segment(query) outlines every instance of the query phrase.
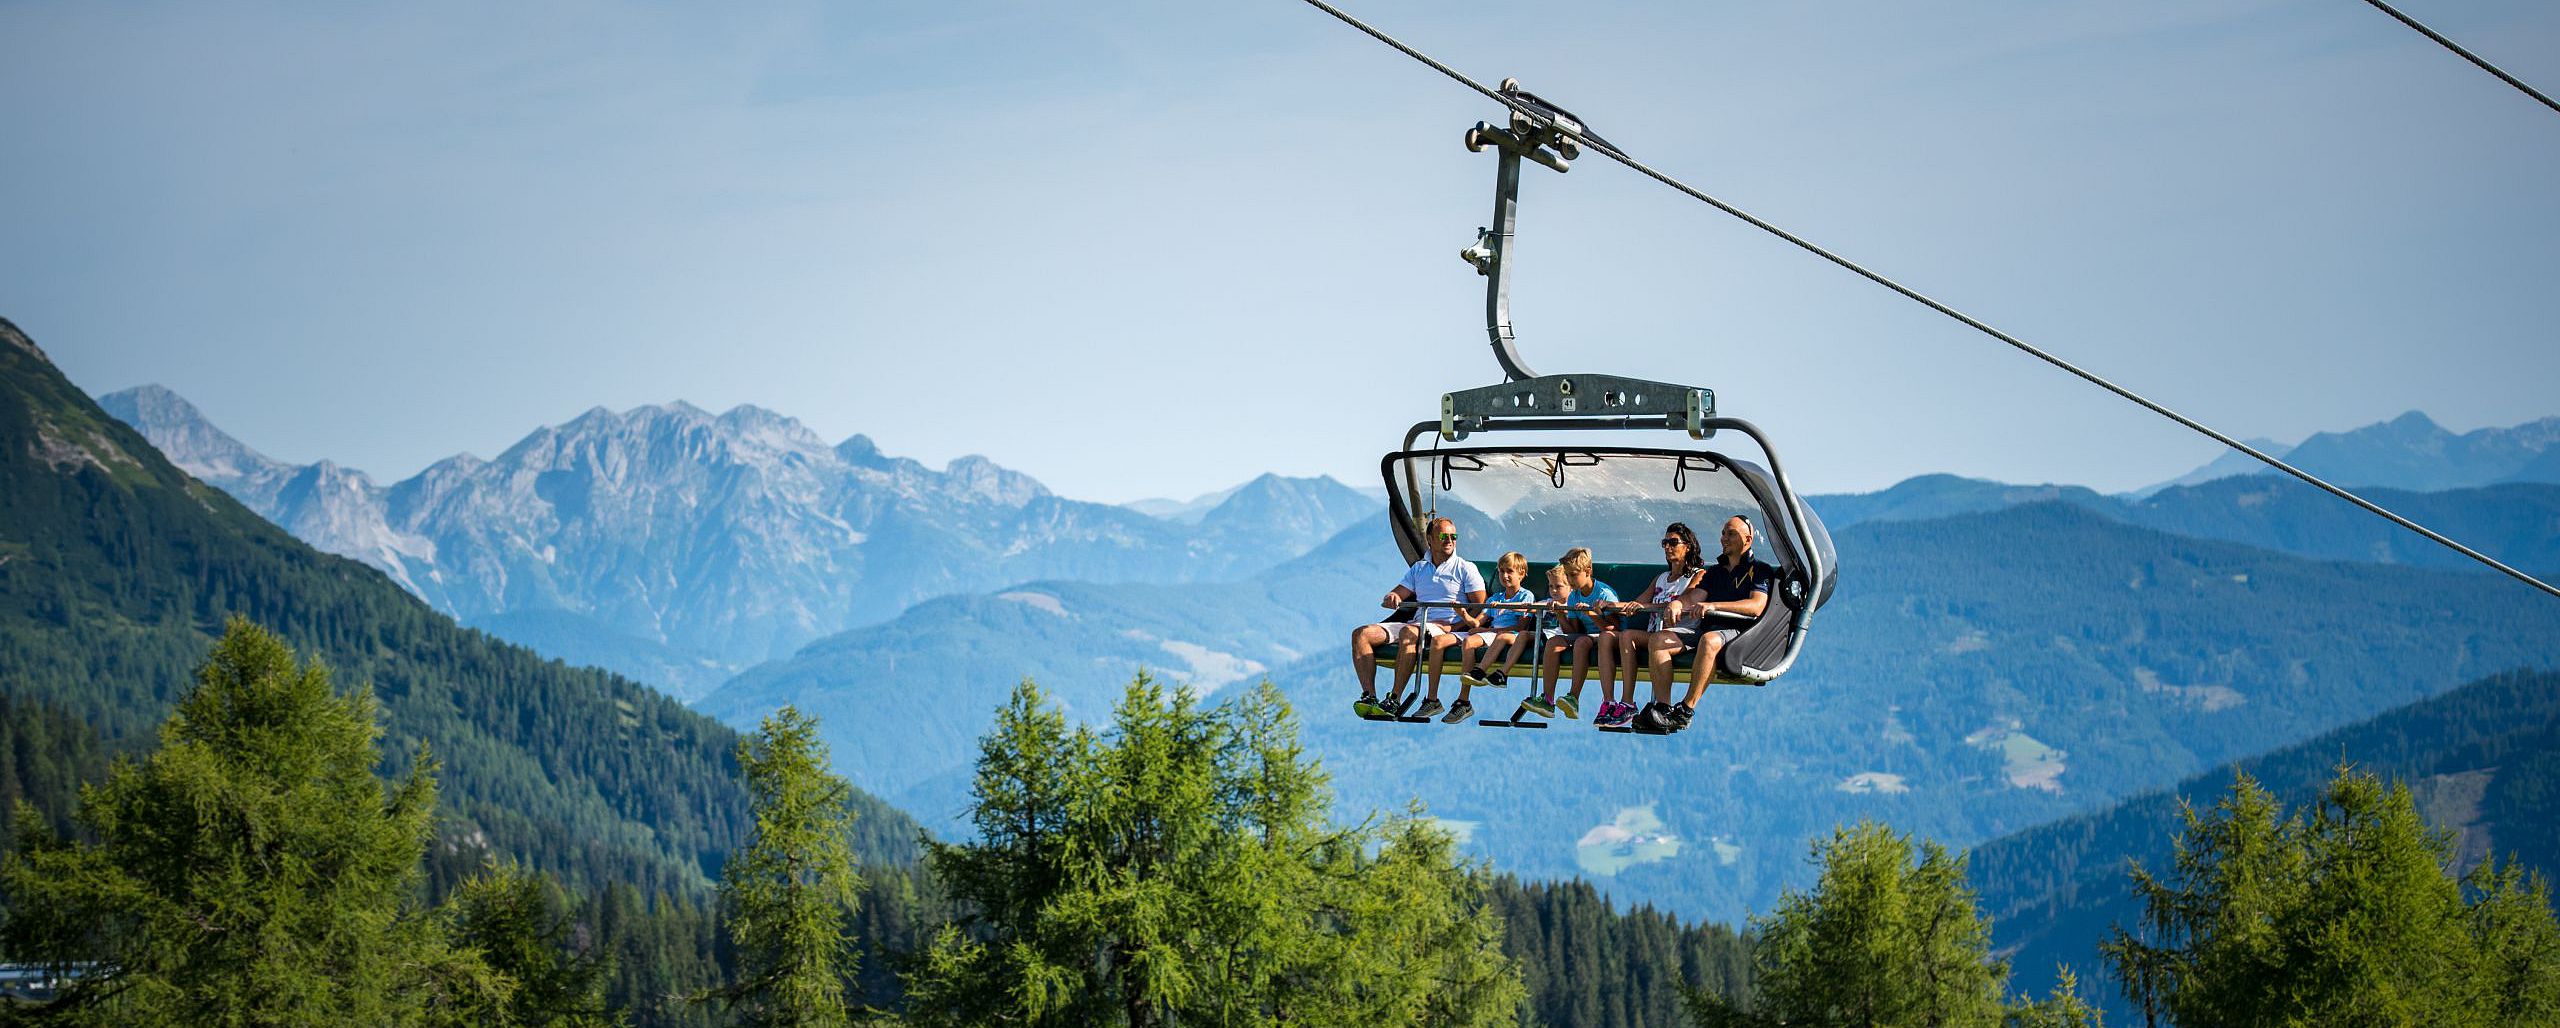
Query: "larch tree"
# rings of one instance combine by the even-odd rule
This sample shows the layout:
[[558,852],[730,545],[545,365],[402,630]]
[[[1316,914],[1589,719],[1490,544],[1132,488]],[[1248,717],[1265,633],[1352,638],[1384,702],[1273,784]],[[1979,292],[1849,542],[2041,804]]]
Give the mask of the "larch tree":
[[159,732],[159,748],[140,762],[120,761],[103,784],[84,792],[76,820],[95,842],[59,840],[34,817],[19,817],[19,848],[0,872],[12,909],[1,935],[12,959],[46,967],[71,982],[44,1012],[72,1023],[127,1024],[391,1025],[492,1022],[513,987],[469,950],[454,947],[416,897],[435,804],[434,762],[421,748],[399,782],[376,778],[377,707],[368,689],[338,695],[323,665],[300,665],[277,636],[234,619]]
[[934,843],[928,860],[965,915],[933,940],[908,978],[909,1017],[922,1024],[1107,1025],[1216,1024],[1482,1025],[1514,1022],[1525,994],[1516,965],[1503,955],[1501,919],[1484,897],[1484,874],[1456,857],[1450,837],[1419,818],[1339,829],[1325,822],[1330,799],[1323,774],[1299,749],[1294,714],[1268,682],[1213,712],[1141,675],[1124,694],[1107,735],[1069,726],[1029,682],[1022,683],[982,742],[973,802],[974,843]]
[[863,886],[851,850],[850,786],[830,772],[814,718],[787,706],[764,720],[755,736],[740,743],[738,759],[753,809],[753,837],[744,849],[731,855],[722,868],[720,894],[738,961],[737,979],[715,994],[755,1024],[800,1028],[849,1024],[846,985],[859,957],[847,927]]
[[2308,811],[2288,816],[2279,801],[2244,774],[2208,813],[2187,809],[2171,867],[2159,874],[2137,866],[2133,881],[2146,915],[2132,930],[2120,927],[2105,948],[2146,1025],[2267,1026],[2313,1024],[2480,1026],[2560,1023],[2560,939],[2542,882],[2491,861],[2461,880],[2450,875],[2450,836],[2427,828],[2407,787],[2342,768]]

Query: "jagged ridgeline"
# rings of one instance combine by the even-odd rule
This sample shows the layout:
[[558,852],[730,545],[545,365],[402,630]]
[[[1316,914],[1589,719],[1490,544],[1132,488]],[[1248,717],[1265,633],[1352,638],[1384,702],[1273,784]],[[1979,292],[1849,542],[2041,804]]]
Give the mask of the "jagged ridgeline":
[[[424,742],[442,762],[441,791],[447,815],[430,867],[443,880],[492,853],[516,857],[582,891],[614,882],[683,891],[701,887],[749,828],[734,766],[735,732],[645,687],[603,672],[567,666],[455,624],[365,565],[318,552],[169,464],[146,440],[92,403],[13,325],[0,319],[0,690],[13,708],[50,709],[88,726],[111,752],[143,748],[230,615],[244,616],[275,631],[299,652],[328,662],[343,687],[369,682],[383,703],[386,759],[405,768],[408,752]],[[857,853],[866,863],[913,861],[917,826],[903,814],[866,795],[858,796]],[[40,797],[61,795],[57,784],[12,786]]]

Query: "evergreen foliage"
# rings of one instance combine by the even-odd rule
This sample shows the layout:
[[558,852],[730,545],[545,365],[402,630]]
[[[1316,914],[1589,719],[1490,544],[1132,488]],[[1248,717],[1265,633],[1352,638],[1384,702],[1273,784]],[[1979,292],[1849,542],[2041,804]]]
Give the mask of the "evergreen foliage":
[[1494,879],[1488,898],[1502,913],[1507,951],[1521,967],[1533,1022],[1582,1028],[1628,1028],[1685,1023],[1684,994],[1693,987],[1731,1003],[1745,1002],[1750,991],[1751,940],[1721,924],[1683,925],[1678,919],[1648,906],[1620,913],[1587,881],[1523,882],[1506,875]]
[[1811,891],[1786,893],[1776,910],[1758,923],[1753,1002],[1749,1010],[1709,994],[1693,994],[1690,1006],[1695,1023],[1716,1028],[1814,1024],[1847,1028],[1995,1028],[2002,1025],[2094,1025],[2095,1016],[2068,986],[2047,1001],[2010,1006],[2003,1000],[2008,964],[1991,956],[1989,928],[1966,881],[1965,860],[1931,841],[1920,844],[1916,863],[1910,839],[1874,822],[1861,822],[1814,844],[1813,861],[1821,870]]
[[720,892],[739,966],[737,979],[719,997],[746,1014],[750,1024],[798,1027],[846,1024],[845,981],[859,957],[845,928],[863,885],[848,844],[853,820],[847,784],[829,773],[814,719],[786,706],[765,719],[754,737],[740,744],[738,761],[747,783],[755,825],[753,839],[724,864]]
[[504,977],[514,986],[498,1021],[527,1028],[605,1028],[626,1023],[626,1019],[610,1012],[603,992],[609,965],[603,954],[574,952],[577,928],[565,897],[554,884],[516,864],[493,864],[480,876],[464,883],[445,905],[450,936],[457,945],[476,951],[491,970]]
[[2342,767],[2308,813],[2287,814],[2279,800],[2243,773],[2209,813],[2186,808],[2172,866],[2159,875],[2137,865],[2131,877],[2146,914],[2132,931],[2119,927],[2105,949],[2146,1024],[2238,1027],[2319,1024],[2462,1026],[2560,1022],[2560,945],[2540,878],[2486,863],[2463,881],[2448,875],[2449,838],[2426,827],[2407,787]]
[[73,1022],[108,1024],[417,1024],[460,1019],[503,1003],[511,985],[469,950],[453,947],[415,899],[435,802],[434,763],[421,748],[404,777],[388,786],[375,776],[376,706],[367,690],[339,696],[318,663],[299,666],[280,639],[235,620],[160,733],[160,748],[140,763],[123,762],[79,804],[78,822],[96,842],[60,841],[36,818],[21,816],[19,848],[0,869],[14,908],[0,934],[14,957],[78,979],[50,1007]]
[[1068,725],[1028,680],[1019,686],[982,743],[971,811],[977,842],[932,845],[928,864],[966,913],[938,934],[908,977],[910,1016],[920,1024],[1153,1025],[1179,1022],[1462,1025],[1512,1022],[1526,999],[1483,873],[1455,856],[1453,839],[1418,816],[1343,830],[1327,825],[1327,779],[1299,748],[1295,716],[1268,682],[1213,712],[1141,675],[1127,688],[1107,735]]

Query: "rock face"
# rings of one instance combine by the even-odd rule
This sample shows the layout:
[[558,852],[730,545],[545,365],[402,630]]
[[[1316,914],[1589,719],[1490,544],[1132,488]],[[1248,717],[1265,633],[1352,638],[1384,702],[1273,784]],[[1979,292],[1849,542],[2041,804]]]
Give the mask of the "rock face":
[[317,546],[373,565],[457,618],[567,658],[589,660],[693,696],[740,670],[851,626],[884,621],[922,599],[1042,578],[1166,582],[1235,578],[1290,557],[1377,510],[1364,497],[1329,479],[1258,478],[1195,526],[1056,496],[1031,477],[970,455],[940,471],[884,454],[862,435],[831,447],[795,419],[748,405],[715,415],[681,402],[614,412],[597,407],[562,425],[539,429],[491,461],[459,454],[387,488],[329,462],[300,467],[272,460],[220,431],[177,394],[152,385],[102,397],[101,405],[152,440],[181,467]]

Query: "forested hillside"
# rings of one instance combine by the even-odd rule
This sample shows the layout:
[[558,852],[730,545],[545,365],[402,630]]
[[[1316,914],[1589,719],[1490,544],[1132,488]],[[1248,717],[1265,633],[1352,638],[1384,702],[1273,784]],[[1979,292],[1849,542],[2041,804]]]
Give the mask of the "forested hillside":
[[2455,853],[2465,869],[2491,854],[2516,858],[2548,877],[2560,871],[2560,673],[2525,672],[2497,675],[2281,749],[2214,768],[2163,791],[1987,842],[1972,852],[1974,879],[2001,946],[2016,948],[2015,966],[2023,984],[2040,986],[2060,961],[2085,972],[2101,966],[2096,947],[2113,923],[2131,923],[2141,914],[2126,873],[2132,860],[2156,870],[2167,867],[2180,804],[2209,806],[2230,789],[2234,772],[2245,772],[2289,805],[2302,804],[2330,781],[2341,764],[2410,784],[2429,823],[2455,833]]
[[[443,763],[444,839],[440,867],[468,867],[488,853],[516,857],[583,890],[622,881],[649,891],[698,888],[746,828],[732,765],[735,733],[661,695],[607,673],[569,667],[455,625],[366,566],[316,552],[210,487],[190,479],[60,376],[29,339],[0,321],[0,670],[0,691],[14,704],[45,704],[89,727],[109,751],[142,746],[230,614],[253,619],[333,666],[348,683],[369,682],[382,700],[391,754],[427,745]],[[915,854],[914,822],[876,801],[864,802],[862,850],[874,860],[908,860]],[[60,797],[57,773],[45,772],[18,786],[37,798]]]

